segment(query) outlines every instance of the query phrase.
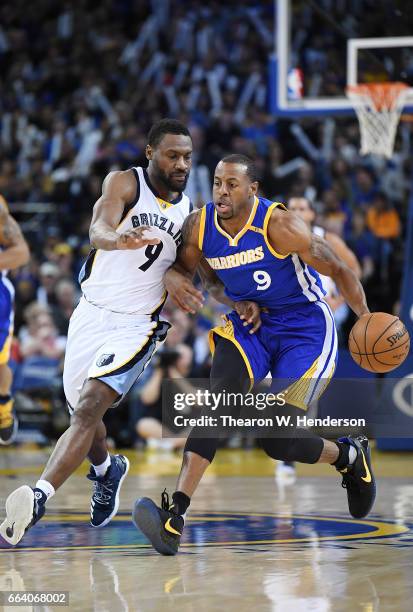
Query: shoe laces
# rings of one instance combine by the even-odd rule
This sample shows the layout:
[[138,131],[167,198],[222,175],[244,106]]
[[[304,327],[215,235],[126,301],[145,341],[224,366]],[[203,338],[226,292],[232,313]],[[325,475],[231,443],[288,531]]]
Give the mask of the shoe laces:
[[104,505],[108,505],[111,500],[113,493],[113,487],[111,482],[105,483],[98,481],[94,481],[94,487],[93,496],[94,500],[100,504]]
[[341,486],[346,489],[360,489],[359,484],[357,478],[350,472],[346,472],[348,473],[342,474],[342,481]]
[[162,510],[169,511],[170,507],[169,499],[169,495],[166,490],[165,488],[161,496],[161,506]]

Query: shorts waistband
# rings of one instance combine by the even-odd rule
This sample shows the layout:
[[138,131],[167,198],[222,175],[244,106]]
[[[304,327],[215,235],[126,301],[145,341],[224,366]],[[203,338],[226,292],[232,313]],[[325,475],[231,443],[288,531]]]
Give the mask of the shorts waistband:
[[124,318],[125,320],[136,321],[157,321],[159,318],[159,316],[154,316],[150,314],[134,313],[128,313],[110,310],[92,302],[86,298],[83,293],[80,302],[82,302],[93,308],[99,309],[97,310],[104,315],[111,316],[115,318]]
[[303,312],[308,311],[309,308],[313,308],[320,304],[327,304],[324,300],[319,299],[319,300],[312,301],[307,303],[299,304],[295,305],[293,304],[289,306],[278,309],[268,308],[262,307],[262,312],[267,315],[272,316],[282,315],[288,313]]

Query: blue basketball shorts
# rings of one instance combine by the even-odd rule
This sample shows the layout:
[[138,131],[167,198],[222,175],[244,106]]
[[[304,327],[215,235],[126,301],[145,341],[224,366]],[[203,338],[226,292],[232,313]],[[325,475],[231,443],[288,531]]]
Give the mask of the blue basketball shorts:
[[13,333],[13,325],[14,317],[13,308],[14,290],[12,284],[7,278],[0,279],[0,365],[7,364],[9,360],[11,344]]
[[252,385],[260,382],[270,373],[272,379],[271,392],[286,392],[285,401],[304,410],[321,396],[334,373],[337,360],[337,336],[333,316],[329,307],[324,301],[316,301],[288,311],[261,313],[262,325],[256,333],[249,334],[250,326],[245,327],[237,313],[233,311],[227,315],[225,325],[211,329],[209,338],[211,351],[214,352],[217,337],[222,337],[232,342],[241,353]]

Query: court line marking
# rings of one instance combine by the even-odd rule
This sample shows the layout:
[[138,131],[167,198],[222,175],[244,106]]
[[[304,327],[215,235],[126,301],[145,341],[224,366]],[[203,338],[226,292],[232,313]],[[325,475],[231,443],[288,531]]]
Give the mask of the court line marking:
[[[410,531],[408,526],[395,524],[389,521],[375,521],[352,519],[346,519],[338,517],[321,517],[314,515],[280,515],[265,513],[255,513],[241,512],[235,513],[227,511],[220,512],[212,510],[210,514],[224,515],[236,517],[240,515],[253,517],[258,516],[273,518],[283,518],[291,520],[297,519],[306,520],[349,523],[371,527],[376,530],[361,533],[340,535],[336,536],[307,537],[291,539],[277,539],[216,542],[190,543],[182,543],[181,548],[232,546],[243,546],[273,544],[292,544],[308,542],[323,542],[328,541],[333,542],[360,539],[364,540],[394,537]],[[60,550],[86,550],[115,549],[119,550],[152,548],[150,544],[133,544],[70,546],[48,547],[0,548],[0,554],[12,551],[25,552]]]

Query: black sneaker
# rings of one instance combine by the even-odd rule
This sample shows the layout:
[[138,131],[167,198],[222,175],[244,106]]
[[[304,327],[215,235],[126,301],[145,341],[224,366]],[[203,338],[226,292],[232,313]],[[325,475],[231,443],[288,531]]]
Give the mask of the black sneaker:
[[0,536],[7,542],[12,545],[16,545],[22,538],[27,530],[40,520],[43,516],[45,512],[46,495],[38,489],[33,489],[27,485],[23,485],[10,494],[6,501],[6,518],[0,526]]
[[12,412],[6,416],[0,416],[0,445],[8,445],[12,444],[15,439],[17,435],[18,427],[18,421],[16,417]]
[[375,480],[371,465],[370,451],[368,439],[364,436],[360,436],[355,438],[349,437],[340,438],[338,441],[342,443],[347,443],[354,447],[357,451],[357,456],[353,464],[347,466],[339,471],[342,475],[342,487],[347,489],[347,494],[350,514],[355,518],[360,519],[368,515],[371,510],[375,500],[376,494],[376,489]]
[[104,476],[97,476],[93,467],[91,466],[90,471],[86,478],[94,482],[94,487],[91,501],[90,522],[92,526],[98,528],[107,525],[116,514],[119,507],[119,494],[122,483],[129,470],[129,461],[124,455],[116,455],[111,457],[111,464]]
[[179,546],[184,524],[184,517],[174,511],[174,505],[170,506],[168,495],[165,490],[162,494],[161,508],[157,506],[150,498],[141,498],[135,502],[132,518],[134,523],[143,533],[148,539],[156,550],[163,555],[175,555],[178,551]]

